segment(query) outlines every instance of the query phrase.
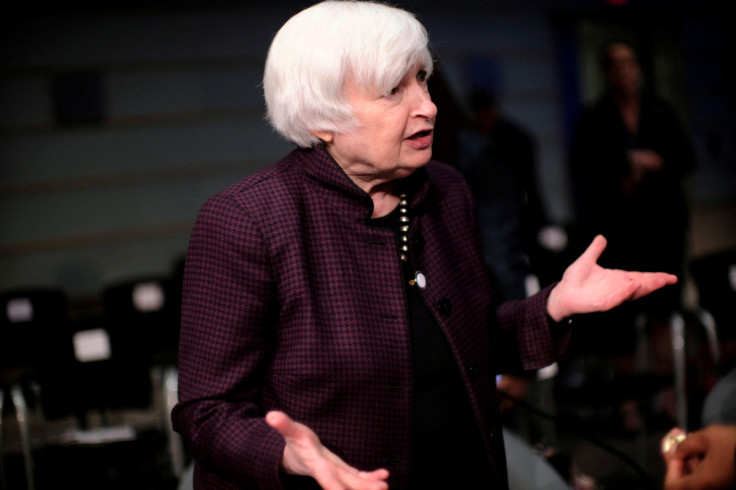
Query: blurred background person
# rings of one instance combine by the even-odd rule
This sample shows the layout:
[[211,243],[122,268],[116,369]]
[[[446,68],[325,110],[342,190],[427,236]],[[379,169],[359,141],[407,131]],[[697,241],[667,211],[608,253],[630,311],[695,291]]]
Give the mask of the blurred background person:
[[[625,268],[632,267],[644,270],[664,270],[678,275],[682,274],[686,257],[689,216],[685,179],[695,168],[695,156],[689,136],[678,115],[670,104],[645,87],[638,55],[633,45],[625,41],[618,40],[606,43],[601,52],[601,63],[608,90],[581,114],[571,152],[570,167],[575,215],[575,245],[578,250],[597,233],[604,233],[614,244],[601,260],[610,267]],[[659,305],[668,308],[679,306],[681,288],[677,287],[654,295],[636,306]]]
[[[537,178],[537,144],[532,134],[501,112],[495,93],[488,89],[476,88],[470,92],[468,103],[470,115],[454,124],[456,143],[455,159],[458,168],[468,182],[475,198],[483,256],[499,302],[522,299],[536,292],[540,283],[545,285],[557,279],[564,268],[558,269],[555,254],[540,243],[540,232],[550,224],[539,192]],[[499,377],[498,392],[511,397],[501,398],[500,406],[505,426],[534,444],[542,442],[546,445],[555,443],[551,428],[525,412],[515,411],[515,399],[525,399],[529,396],[547,402],[552,394],[540,392],[542,385],[538,383],[538,371],[515,375],[507,374]],[[449,115],[458,114],[457,109]]]
[[[682,277],[687,255],[687,235],[689,223],[689,210],[685,182],[697,163],[688,133],[671,104],[645,86],[639,56],[633,44],[623,40],[615,40],[605,44],[601,51],[601,67],[604,73],[607,90],[581,114],[572,146],[569,163],[575,218],[572,234],[571,253],[578,252],[586,240],[598,233],[606,234],[614,245],[607,249],[601,261],[608,267],[667,271]],[[682,291],[680,286],[653,295],[642,302],[626,305],[611,312],[595,315],[586,320],[597,326],[582,333],[573,340],[577,351],[611,355],[615,372],[630,374],[637,366],[635,354],[641,333],[650,337],[653,350],[647,353],[653,371],[666,376],[671,371],[669,314],[680,307]]]
[[537,189],[536,172],[536,144],[531,134],[501,114],[493,94],[488,91],[476,89],[469,96],[471,117],[465,128],[458,132],[457,167],[468,181],[475,197],[485,262],[489,267],[501,300],[520,299],[527,296],[525,278],[532,270],[530,262],[538,247],[537,234],[548,221]]

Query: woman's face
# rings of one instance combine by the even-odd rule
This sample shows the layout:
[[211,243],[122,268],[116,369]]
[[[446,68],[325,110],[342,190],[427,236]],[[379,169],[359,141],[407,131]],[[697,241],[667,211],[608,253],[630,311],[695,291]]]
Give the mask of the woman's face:
[[375,88],[358,87],[353,81],[349,81],[346,88],[347,99],[359,124],[358,128],[345,133],[321,133],[317,135],[326,142],[326,149],[357,185],[368,191],[376,185],[407,176],[427,163],[431,157],[434,125],[437,109],[430,97],[427,85],[427,74],[422,63],[413,66],[391,93],[381,93]]
[[615,91],[629,94],[636,93],[639,88],[641,72],[640,67],[634,52],[630,47],[624,44],[614,44],[609,48],[607,53],[609,65],[606,71],[606,76],[609,84],[613,87]]

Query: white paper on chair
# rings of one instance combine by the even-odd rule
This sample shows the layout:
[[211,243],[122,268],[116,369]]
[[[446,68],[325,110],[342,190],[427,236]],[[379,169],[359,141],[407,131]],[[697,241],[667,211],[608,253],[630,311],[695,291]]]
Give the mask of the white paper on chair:
[[61,438],[64,443],[69,444],[104,444],[108,443],[135,440],[137,433],[131,426],[125,425],[120,426],[94,428],[88,430],[72,429],[64,433]]
[[74,350],[76,359],[80,362],[89,362],[105,360],[111,358],[111,351],[109,338],[107,333],[103,328],[96,329],[84,330],[75,333],[73,339]]
[[31,301],[27,298],[15,298],[8,301],[6,305],[6,316],[12,323],[27,322],[33,320],[33,306]]
[[145,312],[150,312],[159,310],[163,308],[165,299],[163,288],[157,283],[151,282],[137,285],[133,290],[133,304],[138,311]]

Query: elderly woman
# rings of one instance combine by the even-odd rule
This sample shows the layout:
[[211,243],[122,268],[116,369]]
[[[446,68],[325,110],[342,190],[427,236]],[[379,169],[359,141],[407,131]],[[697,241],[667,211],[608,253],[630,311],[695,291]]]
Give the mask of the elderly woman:
[[599,236],[557,284],[524,301],[507,303],[495,312],[479,246],[470,189],[454,169],[430,159],[436,110],[426,86],[433,67],[426,32],[414,16],[400,9],[370,2],[327,1],[306,9],[289,20],[274,37],[266,62],[264,86],[269,118],[276,130],[299,147],[282,160],[213,196],[202,208],[193,231],[186,264],[180,355],[180,400],[172,414],[174,425],[188,443],[195,461],[195,488],[503,488],[507,485],[503,443],[495,396],[496,373],[540,368],[554,362],[568,340],[568,319],[574,314],[604,310],[675,281],[673,275],[605,270],[595,264],[606,243]]

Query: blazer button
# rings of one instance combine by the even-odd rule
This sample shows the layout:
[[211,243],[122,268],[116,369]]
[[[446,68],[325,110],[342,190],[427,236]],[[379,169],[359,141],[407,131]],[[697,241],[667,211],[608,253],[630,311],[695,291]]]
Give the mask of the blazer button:
[[449,316],[452,310],[452,305],[450,300],[446,298],[441,298],[438,302],[436,306],[438,311],[442,316]]

